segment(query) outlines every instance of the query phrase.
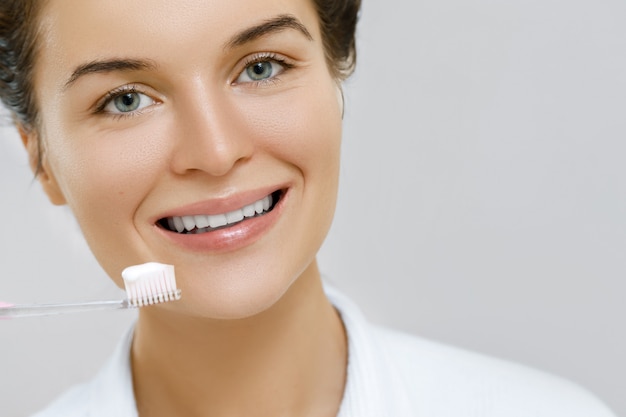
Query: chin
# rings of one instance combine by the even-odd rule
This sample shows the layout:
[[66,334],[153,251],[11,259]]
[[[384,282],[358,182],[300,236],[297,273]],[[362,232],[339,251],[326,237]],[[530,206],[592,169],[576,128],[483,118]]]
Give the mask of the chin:
[[186,291],[183,287],[183,294],[180,301],[162,307],[171,309],[189,316],[218,320],[237,320],[253,317],[272,309],[286,293],[295,279],[287,279],[279,280],[255,276],[251,279],[231,279],[227,281],[213,281],[202,286],[194,285]]

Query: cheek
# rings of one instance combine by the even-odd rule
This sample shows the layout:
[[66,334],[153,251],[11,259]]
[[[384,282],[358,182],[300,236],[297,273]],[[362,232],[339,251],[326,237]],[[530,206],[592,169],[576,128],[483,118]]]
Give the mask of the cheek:
[[321,175],[332,179],[338,172],[342,125],[340,105],[336,98],[334,85],[318,89],[310,88],[295,90],[287,97],[276,98],[276,103],[264,103],[271,111],[248,117],[245,123],[253,130],[260,139],[256,145],[277,158],[291,164],[306,176],[312,175],[316,176]]
[[149,173],[157,160],[153,138],[146,137],[146,135],[134,135],[131,131],[121,134],[110,133],[102,135],[83,136],[78,138],[68,137],[51,146],[50,158],[58,175],[62,187],[72,206],[81,206],[85,204],[105,204],[109,205],[115,202],[119,203],[119,197],[137,190],[137,183],[143,183],[150,177]]
[[[259,121],[257,126],[267,126],[271,129],[263,135],[267,149],[276,159],[287,163],[298,173],[297,177],[302,178],[301,191],[302,200],[299,212],[302,223],[293,235],[297,241],[292,242],[294,248],[298,248],[297,252],[314,256],[330,228],[335,209],[338,188],[342,126],[340,102],[337,98],[335,84],[326,87],[296,92],[281,112],[276,112],[271,122]],[[307,236],[309,239],[302,239],[297,236]]]
[[[143,129],[129,129],[117,132],[94,132],[74,128],[63,131],[58,131],[48,137],[48,150],[47,155],[52,171],[90,246],[98,253],[97,247],[103,245],[110,247],[112,241],[120,242],[128,235],[128,227],[132,227],[132,219],[137,207],[153,187],[158,173],[163,171],[159,149],[163,149],[159,142],[163,139],[149,134]],[[150,129],[157,133],[159,129]]]

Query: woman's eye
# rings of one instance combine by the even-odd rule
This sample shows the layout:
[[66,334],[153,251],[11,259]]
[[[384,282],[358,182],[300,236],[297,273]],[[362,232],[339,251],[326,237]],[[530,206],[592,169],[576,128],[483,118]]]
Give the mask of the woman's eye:
[[109,113],[128,113],[140,110],[155,103],[153,99],[146,95],[138,92],[128,91],[117,95],[110,99],[109,101],[103,109],[104,112]]
[[244,71],[241,73],[236,81],[237,83],[254,82],[263,81],[275,77],[284,71],[284,66],[275,61],[268,60],[264,61],[260,61],[252,63],[245,67]]

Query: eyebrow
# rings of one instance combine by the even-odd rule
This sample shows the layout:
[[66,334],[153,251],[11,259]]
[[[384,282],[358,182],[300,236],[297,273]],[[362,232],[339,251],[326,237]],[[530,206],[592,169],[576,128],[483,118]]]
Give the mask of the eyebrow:
[[103,73],[107,73],[115,71],[128,71],[149,70],[153,70],[157,67],[155,63],[149,60],[135,59],[110,59],[108,60],[95,60],[78,66],[72,73],[64,85],[63,89],[66,90],[80,78],[88,74]]
[[289,29],[295,29],[304,35],[310,42],[314,39],[305,26],[294,16],[289,14],[283,14],[267,20],[255,26],[245,29],[234,36],[227,42],[225,44],[224,49],[231,49],[253,41],[266,35],[283,31]]
[[[224,49],[232,49],[250,42],[267,35],[283,31],[289,29],[295,29],[304,35],[310,41],[314,40],[312,36],[305,26],[295,17],[289,14],[283,14],[267,20],[259,24],[243,30],[235,35],[228,41],[224,44]],[[63,86],[63,90],[67,90],[80,78],[89,74],[104,73],[108,73],[116,71],[126,71],[153,70],[157,67],[155,63],[149,60],[137,59],[110,59],[108,60],[96,60],[77,66]]]

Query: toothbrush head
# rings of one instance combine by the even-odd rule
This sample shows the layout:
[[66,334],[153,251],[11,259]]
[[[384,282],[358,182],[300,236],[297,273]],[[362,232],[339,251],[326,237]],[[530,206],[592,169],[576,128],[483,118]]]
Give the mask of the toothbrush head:
[[174,266],[152,262],[148,263],[131,266],[123,270],[122,275],[124,281],[127,297],[129,304],[138,307],[181,299],[181,291],[177,289],[174,270]]

